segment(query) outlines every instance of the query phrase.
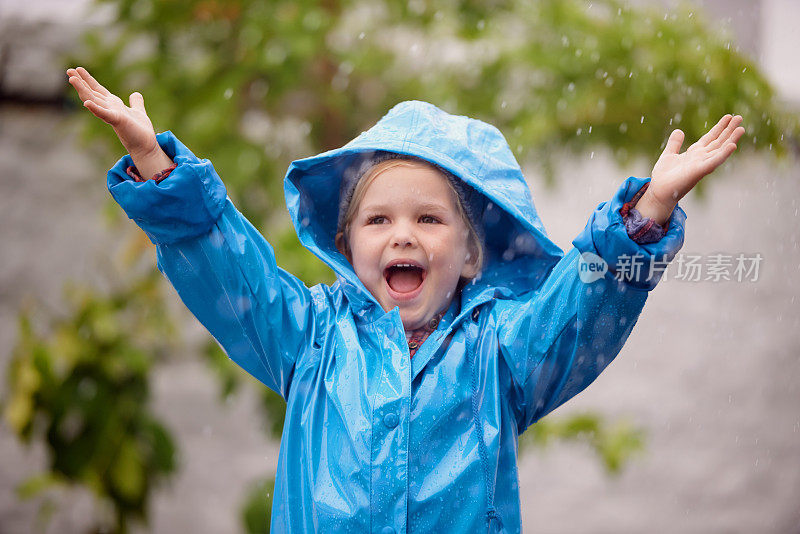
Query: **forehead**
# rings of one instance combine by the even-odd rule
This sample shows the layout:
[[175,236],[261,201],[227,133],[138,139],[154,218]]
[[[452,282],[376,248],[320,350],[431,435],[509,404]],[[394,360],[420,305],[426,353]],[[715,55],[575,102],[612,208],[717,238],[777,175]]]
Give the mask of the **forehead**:
[[372,204],[384,204],[388,201],[405,201],[414,200],[420,203],[431,203],[440,204],[447,209],[455,209],[457,200],[454,192],[446,177],[440,172],[433,168],[423,164],[414,162],[404,163],[380,171],[367,186],[361,204],[365,206]]

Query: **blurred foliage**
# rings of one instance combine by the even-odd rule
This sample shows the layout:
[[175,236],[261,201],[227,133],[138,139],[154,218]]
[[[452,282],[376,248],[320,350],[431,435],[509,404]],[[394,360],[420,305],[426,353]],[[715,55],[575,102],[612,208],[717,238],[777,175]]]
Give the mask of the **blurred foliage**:
[[[123,97],[140,90],[157,130],[170,129],[199,156],[212,159],[237,207],[266,234],[276,249],[280,264],[309,284],[333,281],[330,270],[299,245],[283,208],[282,177],[290,160],[341,146],[377,121],[391,106],[402,100],[424,99],[448,111],[479,118],[498,126],[522,163],[534,165],[551,180],[556,178],[554,155],[609,149],[622,164],[641,156],[653,163],[674,127],[687,133],[687,146],[726,112],[742,113],[748,133],[739,149],[767,150],[781,156],[798,136],[798,119],[779,110],[772,90],[753,62],[738,51],[733,37],[708,24],[699,11],[632,7],[618,0],[490,0],[426,0],[353,2],[346,0],[98,0],[97,6],[112,9],[114,21],[86,34],[87,55],[65,59],[65,64],[86,66],[105,86]],[[29,494],[58,480],[87,486],[116,509],[116,530],[125,531],[130,517],[146,518],[147,497],[155,481],[173,471],[175,452],[168,432],[147,409],[146,399],[153,366],[173,336],[154,279],[156,272],[109,296],[87,293],[75,301],[72,316],[57,321],[49,335],[36,334],[25,311],[20,316],[19,339],[9,371],[9,394],[3,414],[22,439],[44,441],[51,457],[49,473],[27,485]],[[598,416],[590,414],[537,422],[519,441],[523,451],[531,444],[543,446],[554,439],[585,441],[597,452],[608,472],[617,472],[629,455],[642,447],[641,432],[626,426],[611,427]],[[219,376],[222,396],[234,394],[244,375],[213,342],[200,351]],[[86,141],[118,154],[120,146],[111,129],[82,111]],[[268,484],[254,487],[243,515],[249,531],[263,531]],[[279,396],[262,387],[266,430],[274,438],[281,434],[284,406]],[[141,254],[152,249],[140,244],[128,248]]]
[[252,485],[242,506],[240,512],[244,529],[247,534],[269,534],[270,530],[270,524],[271,510],[274,491],[274,478],[267,478]]
[[113,509],[114,518],[103,518],[97,530],[126,533],[131,519],[146,521],[148,498],[154,485],[175,470],[175,448],[170,434],[148,406],[150,371],[153,363],[166,355],[174,329],[163,307],[155,305],[160,277],[156,271],[106,296],[89,289],[68,286],[65,293],[71,309],[66,317],[52,321],[47,335],[39,334],[32,323],[38,311],[32,304],[20,314],[17,340],[8,369],[6,396],[3,403],[3,419],[24,442],[41,441],[46,445],[49,472],[25,481],[18,490],[21,497],[34,497],[49,489],[62,485],[78,484],[90,489],[104,507]]
[[544,448],[555,440],[581,442],[589,445],[599,457],[608,474],[617,475],[634,454],[644,450],[644,432],[623,421],[618,421],[611,425],[605,422],[602,416],[594,413],[584,413],[562,418],[545,417],[530,427],[519,439],[519,454],[533,446]]

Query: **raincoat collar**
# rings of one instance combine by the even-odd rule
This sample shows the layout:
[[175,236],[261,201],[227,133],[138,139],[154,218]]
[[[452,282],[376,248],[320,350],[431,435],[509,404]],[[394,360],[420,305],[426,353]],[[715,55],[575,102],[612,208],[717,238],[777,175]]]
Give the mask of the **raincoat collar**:
[[372,127],[341,148],[292,162],[284,180],[286,204],[301,243],[333,269],[353,311],[363,317],[374,310],[383,314],[379,304],[357,277],[351,265],[335,246],[341,178],[346,169],[379,151],[389,151],[425,159],[449,171],[477,192],[481,208],[479,218],[485,238],[485,259],[483,273],[464,287],[461,297],[461,316],[487,300],[499,296],[518,296],[537,288],[563,253],[548,237],[534,206],[527,184],[508,144],[498,129],[479,120],[449,114],[429,103],[418,101],[406,101],[396,105]]

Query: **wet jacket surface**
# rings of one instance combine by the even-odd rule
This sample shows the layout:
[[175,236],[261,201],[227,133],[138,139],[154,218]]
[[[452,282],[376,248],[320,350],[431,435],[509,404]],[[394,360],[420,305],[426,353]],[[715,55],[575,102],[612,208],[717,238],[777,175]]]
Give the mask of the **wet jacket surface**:
[[[196,158],[170,131],[158,135],[159,144],[178,165],[166,180],[137,182],[125,173],[131,158],[125,155],[108,173],[108,188],[114,198],[157,246],[157,264],[190,310],[222,346],[232,360],[287,400],[272,512],[272,532],[519,532],[521,527],[516,440],[527,427],[587,387],[620,351],[659,275],[649,273],[652,261],[673,258],[683,243],[685,214],[679,206],[671,215],[666,235],[655,243],[640,245],[629,238],[619,210],[649,179],[627,178],[610,201],[599,204],[566,254],[547,237],[518,164],[499,130],[483,122],[446,113],[429,104],[414,101],[398,104],[373,127],[342,148],[291,163],[285,179],[286,204],[302,243],[337,272],[335,284],[309,287],[277,266],[271,245],[236,209],[210,161]],[[340,180],[344,171],[376,149],[408,154],[427,159],[466,181],[480,204],[487,252],[483,275],[463,289],[412,359],[397,308],[384,312],[334,245]],[[597,254],[609,269],[595,281],[583,282],[579,275],[581,253]],[[641,267],[632,279],[620,282],[613,275],[627,254],[642,257]]]

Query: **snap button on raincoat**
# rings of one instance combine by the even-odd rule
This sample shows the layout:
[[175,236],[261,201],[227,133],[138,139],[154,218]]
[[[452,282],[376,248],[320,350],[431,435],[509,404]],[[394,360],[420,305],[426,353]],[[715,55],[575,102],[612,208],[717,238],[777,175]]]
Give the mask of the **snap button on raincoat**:
[[[660,273],[653,262],[671,260],[683,244],[685,214],[679,206],[670,217],[667,235],[655,244],[638,245],[628,237],[619,210],[648,179],[628,178],[610,201],[601,203],[566,254],[550,241],[537,214],[521,170],[500,131],[481,121],[449,114],[428,103],[413,101],[397,104],[373,127],[340,149],[292,162],[285,179],[286,204],[302,243],[337,272],[337,282],[310,288],[277,266],[271,245],[235,208],[210,161],[196,158],[170,131],[157,135],[159,144],[178,166],[164,182],[135,182],[124,172],[132,159],[125,155],[108,173],[108,188],[113,197],[157,246],[157,266],[175,288],[182,300],[236,363],[287,400],[272,512],[272,532],[519,532],[521,528],[516,440],[527,427],[587,387],[620,351]],[[334,245],[340,179],[346,169],[374,151],[391,151],[427,159],[460,177],[478,196],[486,245],[484,274],[458,294],[436,328],[411,359],[397,308],[385,313],[356,276],[350,264]],[[589,252],[603,258],[609,269],[595,281],[585,282],[579,277],[580,254]],[[622,282],[613,277],[623,255],[638,255],[642,260],[632,279]]]

